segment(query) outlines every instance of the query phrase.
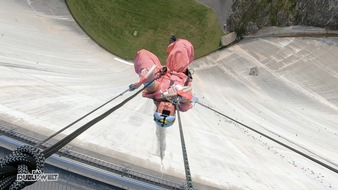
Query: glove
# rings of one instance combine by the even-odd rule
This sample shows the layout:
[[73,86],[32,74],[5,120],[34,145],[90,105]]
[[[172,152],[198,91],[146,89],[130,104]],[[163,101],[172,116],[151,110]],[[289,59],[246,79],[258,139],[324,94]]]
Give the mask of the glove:
[[191,101],[193,103],[197,103],[198,102],[198,98],[194,96],[193,97]]
[[177,91],[174,85],[172,86],[168,89],[167,88],[167,93],[170,94],[176,94]]
[[177,85],[173,85],[167,90],[168,94],[177,94],[177,92],[183,89],[182,85],[178,84]]
[[130,84],[129,87],[129,91],[132,91],[138,88],[138,87],[140,87],[135,84]]
[[179,98],[178,96],[179,102],[184,102],[184,104],[187,100],[183,97],[179,96]]

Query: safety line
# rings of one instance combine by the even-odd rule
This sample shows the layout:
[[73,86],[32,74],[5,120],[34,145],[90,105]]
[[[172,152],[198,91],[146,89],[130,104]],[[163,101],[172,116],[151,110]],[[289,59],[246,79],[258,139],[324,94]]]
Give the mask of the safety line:
[[175,103],[176,107],[176,110],[178,118],[181,143],[183,158],[185,170],[186,181],[187,185],[187,189],[189,190],[193,190],[193,186],[192,181],[190,170],[188,159],[187,152],[185,144],[184,136],[183,131],[183,129],[180,116],[179,107],[179,101]]
[[49,137],[37,144],[34,146],[38,148],[39,147],[43,145],[41,144],[43,144],[60,133],[67,129],[73,125],[86,117],[96,111],[109,103],[114,100],[118,97],[123,95],[124,94],[130,90],[128,89],[126,90],[110,100],[98,107],[90,112],[86,114],[80,118],[76,120],[70,124],[58,131]]
[[[154,74],[156,75],[154,76],[159,75],[153,79],[148,83],[144,83],[144,84],[143,88],[138,91],[128,98],[99,116],[93,119],[64,138],[55,144],[43,151],[44,156],[47,158],[54,153],[67,144],[83,132],[89,128],[93,125],[100,121],[121,107],[126,103],[132,99],[146,88],[151,85],[154,81],[158,79],[163,75],[164,75],[167,70],[166,68],[161,68],[163,69]],[[130,87],[129,85],[129,89],[123,92],[119,95],[109,101],[111,101],[121,95],[122,95],[128,91],[130,91]],[[108,103],[108,102],[92,111],[93,112]],[[83,117],[83,118],[89,115],[91,113],[87,114]],[[76,121],[72,123],[75,123],[80,120]],[[42,143],[38,144],[41,145]],[[82,118],[79,119],[81,120]],[[54,136],[56,135],[55,133]]]
[[198,102],[196,103],[204,107],[221,115],[243,126],[263,136],[268,139],[289,149],[310,160],[338,174],[338,169],[335,168],[308,155],[290,146],[275,139],[248,126],[236,120],[231,118],[220,112],[200,102]]
[[[150,82],[141,89],[135,93],[131,96],[126,99],[119,104],[115,106],[99,116],[93,119],[64,138],[45,150],[44,149],[43,153],[45,156],[47,158],[74,139],[79,135],[95,124],[103,119],[121,107],[129,101],[135,97],[147,87],[152,83]],[[156,78],[152,80],[156,80],[158,78]]]

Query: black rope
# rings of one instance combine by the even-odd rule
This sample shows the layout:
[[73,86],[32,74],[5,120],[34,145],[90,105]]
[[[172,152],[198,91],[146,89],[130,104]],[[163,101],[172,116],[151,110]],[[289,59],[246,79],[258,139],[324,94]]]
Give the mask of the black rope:
[[158,77],[154,79],[153,80],[131,96],[126,99],[119,104],[115,106],[99,116],[93,119],[87,123],[70,134],[61,140],[50,147],[43,151],[43,153],[47,158],[67,144],[89,128],[106,117],[121,107],[135,97],[146,88],[154,81],[158,79],[160,77]]
[[[121,96],[132,89],[133,87],[133,90],[138,87],[134,86],[131,88],[132,85],[130,85],[130,87],[124,91],[107,102],[98,107],[80,118],[68,125],[62,129],[58,131],[51,136],[47,138],[43,141],[34,146],[38,147],[42,146],[41,145],[57,135],[68,128],[86,117],[96,111],[109,103],[114,100],[118,97]],[[155,74],[155,75],[159,75],[150,82],[151,83],[146,84],[142,90],[149,86],[153,82],[162,76],[166,71],[167,73],[167,68],[165,67],[163,67],[162,70],[156,73]],[[138,91],[137,94],[139,93]]]
[[43,151],[43,153],[47,158],[51,155],[56,152],[75,138],[82,133],[92,126],[106,117],[121,107],[135,97],[146,88],[151,85],[154,81],[160,78],[167,70],[165,67],[160,71],[154,74],[156,75],[154,76],[159,75],[153,79],[142,88],[131,96],[126,99],[119,104],[115,106],[99,116],[90,121],[61,140],[47,149]]
[[335,168],[316,159],[302,152],[275,139],[269,136],[254,129],[236,120],[229,117],[222,113],[199,102],[196,102],[200,105],[221,115],[227,118],[232,121],[237,123],[261,135],[270,140],[287,148],[312,161],[334,172],[338,174],[338,170]]
[[48,141],[52,138],[59,134],[60,133],[67,129],[73,125],[86,117],[99,109],[116,99],[117,97],[121,96],[130,90],[128,89],[124,91],[113,98],[100,106],[90,112],[86,114],[80,118],[76,120],[62,129],[58,131],[41,142],[35,145],[35,147],[41,147],[43,143],[47,142]]
[[43,171],[45,158],[40,149],[30,146],[25,145],[18,148],[10,154],[0,159],[0,189],[21,189],[35,182],[33,181],[17,180],[17,174],[22,175],[27,174],[31,174],[32,170]]
[[184,164],[185,172],[187,187],[188,190],[192,190],[194,189],[193,186],[192,181],[189,164],[188,159],[187,151],[186,149],[184,137],[183,129],[180,116],[179,107],[179,101],[178,101],[175,103],[178,120],[180,134],[181,142],[182,151]]

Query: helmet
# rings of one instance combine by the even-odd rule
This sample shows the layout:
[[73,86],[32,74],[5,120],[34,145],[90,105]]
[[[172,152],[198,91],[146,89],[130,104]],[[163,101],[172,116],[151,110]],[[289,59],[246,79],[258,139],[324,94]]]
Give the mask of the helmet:
[[168,102],[162,102],[158,105],[157,109],[154,114],[154,120],[157,125],[161,127],[170,127],[174,122],[176,118],[175,113],[175,109],[174,105]]

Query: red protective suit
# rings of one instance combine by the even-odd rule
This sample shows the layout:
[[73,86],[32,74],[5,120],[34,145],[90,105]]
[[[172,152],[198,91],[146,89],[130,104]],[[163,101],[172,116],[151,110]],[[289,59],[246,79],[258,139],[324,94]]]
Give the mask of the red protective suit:
[[[189,65],[193,60],[194,56],[194,50],[192,44],[188,41],[184,39],[179,39],[170,44],[167,49],[168,57],[166,61],[166,65],[168,72],[160,78],[155,81],[159,84],[158,89],[152,93],[148,93],[146,90],[141,94],[145,97],[150,98],[156,100],[162,98],[162,93],[166,92],[170,88],[170,84],[177,85],[185,86],[188,79],[187,86],[191,86],[191,79],[185,74],[186,70]],[[142,70],[151,68],[155,64],[156,66],[155,73],[161,70],[162,67],[158,58],[154,54],[149,51],[142,49],[136,53],[134,60],[134,64],[135,72],[140,75]],[[184,112],[192,108],[190,101],[192,97],[192,91],[181,94],[187,101],[181,102],[179,106],[179,110]],[[157,107],[159,105],[160,101],[154,101]]]

